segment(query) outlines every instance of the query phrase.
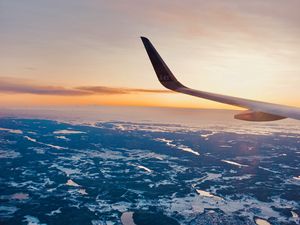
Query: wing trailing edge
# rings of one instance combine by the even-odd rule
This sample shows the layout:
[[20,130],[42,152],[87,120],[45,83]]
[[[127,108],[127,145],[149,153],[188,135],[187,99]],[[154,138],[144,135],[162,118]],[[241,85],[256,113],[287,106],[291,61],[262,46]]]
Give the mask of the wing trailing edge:
[[270,103],[252,100],[229,96],[218,94],[192,89],[185,86],[178,81],[161,57],[152,44],[146,37],[141,37],[143,43],[147,53],[149,57],[158,79],[163,86],[171,90],[182,93],[214,101],[239,107],[249,109],[245,111],[234,116],[237,119],[249,121],[271,121],[278,120],[286,118],[290,118],[300,120],[300,108]]

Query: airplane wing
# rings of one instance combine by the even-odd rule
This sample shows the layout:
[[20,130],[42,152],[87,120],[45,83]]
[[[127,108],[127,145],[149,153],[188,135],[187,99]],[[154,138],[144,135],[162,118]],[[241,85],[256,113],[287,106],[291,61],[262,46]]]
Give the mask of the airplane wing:
[[180,83],[173,74],[165,63],[149,40],[145,37],[141,37],[142,41],[147,52],[153,67],[160,82],[163,86],[173,91],[182,93],[206,99],[239,107],[249,109],[234,116],[234,118],[242,120],[251,121],[271,121],[278,120],[286,118],[290,118],[300,120],[300,108],[258,101],[223,95],[202,91],[197,90],[189,88]]

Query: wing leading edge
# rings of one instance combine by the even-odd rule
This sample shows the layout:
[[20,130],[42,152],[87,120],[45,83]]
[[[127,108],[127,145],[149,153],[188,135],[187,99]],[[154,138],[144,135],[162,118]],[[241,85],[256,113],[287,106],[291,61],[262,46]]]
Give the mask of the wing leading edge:
[[173,74],[165,63],[149,40],[145,37],[141,37],[143,43],[157,76],[161,84],[167,88],[174,91],[198,97],[218,102],[236,106],[248,109],[248,110],[234,116],[237,119],[251,121],[272,121],[286,118],[290,118],[300,120],[300,108],[258,101],[223,95],[202,91],[197,90],[189,88],[180,83]]

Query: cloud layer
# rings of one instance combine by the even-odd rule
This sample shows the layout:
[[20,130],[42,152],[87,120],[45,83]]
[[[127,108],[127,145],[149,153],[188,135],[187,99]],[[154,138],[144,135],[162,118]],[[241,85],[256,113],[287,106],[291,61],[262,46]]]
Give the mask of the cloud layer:
[[117,87],[99,86],[87,86],[68,88],[58,86],[40,85],[25,79],[7,78],[0,77],[0,93],[17,94],[27,94],[44,95],[67,96],[73,96],[96,95],[107,95],[128,94],[151,93],[173,93],[167,90],[148,89],[128,88]]

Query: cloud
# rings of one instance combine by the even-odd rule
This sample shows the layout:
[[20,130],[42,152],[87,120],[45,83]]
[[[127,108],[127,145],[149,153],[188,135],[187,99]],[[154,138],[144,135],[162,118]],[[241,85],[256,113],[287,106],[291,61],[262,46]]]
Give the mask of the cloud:
[[67,89],[63,87],[56,86],[40,85],[34,83],[29,80],[25,79],[9,78],[0,78],[0,93],[19,94],[21,93],[26,94],[47,95],[60,95],[71,96],[86,95],[90,93],[88,92],[83,90],[71,89]]
[[232,0],[222,1],[224,0],[192,0],[186,1],[174,0],[170,5],[168,1],[155,0],[149,1],[133,0],[131,1],[111,1],[110,4],[113,9],[140,23],[144,23],[157,29],[162,29],[166,32],[176,32],[176,35],[186,38],[198,38],[223,39],[227,37],[231,39],[236,39],[241,38],[251,42],[256,40],[259,44],[262,40],[268,43],[275,40],[278,42],[287,41],[297,41],[300,31],[299,27],[300,23],[300,15],[299,13],[300,1],[292,0],[287,5],[285,1],[275,0],[267,0],[263,1],[259,0],[248,1],[244,0],[240,1]]
[[0,93],[17,94],[24,94],[45,95],[68,96],[74,96],[97,95],[113,95],[122,94],[155,93],[172,93],[167,90],[147,89],[129,88],[125,88],[102,86],[90,86],[67,88],[59,86],[41,85],[35,83],[29,80],[24,79],[10,78],[0,77]]
[[99,86],[87,86],[83,87],[77,87],[76,90],[87,91],[88,91],[95,94],[123,94],[140,93],[172,93],[171,91],[167,90],[148,89],[129,88],[119,88],[115,87]]

